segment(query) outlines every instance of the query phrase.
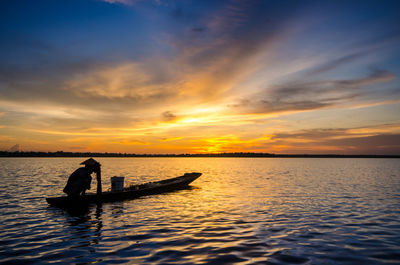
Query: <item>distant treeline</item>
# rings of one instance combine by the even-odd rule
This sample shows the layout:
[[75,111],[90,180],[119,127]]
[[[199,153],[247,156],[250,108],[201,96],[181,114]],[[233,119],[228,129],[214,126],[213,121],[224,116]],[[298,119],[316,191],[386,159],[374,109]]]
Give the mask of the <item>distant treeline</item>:
[[37,152],[29,151],[31,152],[20,151],[14,152],[4,151],[0,151],[0,157],[267,157],[290,158],[400,158],[400,155],[349,155],[327,154],[281,154],[263,153],[241,152],[229,153],[207,154],[140,154],[118,153],[112,153],[104,152],[106,153],[86,152],[66,152],[62,151],[52,152]]

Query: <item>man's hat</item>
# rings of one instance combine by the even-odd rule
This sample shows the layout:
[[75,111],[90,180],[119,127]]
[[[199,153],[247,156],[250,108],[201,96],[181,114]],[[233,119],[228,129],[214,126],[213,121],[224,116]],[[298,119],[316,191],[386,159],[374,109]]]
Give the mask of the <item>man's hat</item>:
[[86,160],[79,164],[81,164],[91,166],[99,165],[101,164],[92,158],[90,158]]

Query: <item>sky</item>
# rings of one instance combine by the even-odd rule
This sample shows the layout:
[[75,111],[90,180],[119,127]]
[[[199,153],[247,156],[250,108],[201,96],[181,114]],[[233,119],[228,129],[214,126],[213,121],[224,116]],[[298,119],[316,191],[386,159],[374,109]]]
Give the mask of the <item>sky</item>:
[[2,0],[0,4],[0,150],[88,152],[113,152],[147,154],[244,152],[260,152],[285,154],[400,154],[400,15],[400,1],[280,1],[134,0],[100,0],[36,1]]

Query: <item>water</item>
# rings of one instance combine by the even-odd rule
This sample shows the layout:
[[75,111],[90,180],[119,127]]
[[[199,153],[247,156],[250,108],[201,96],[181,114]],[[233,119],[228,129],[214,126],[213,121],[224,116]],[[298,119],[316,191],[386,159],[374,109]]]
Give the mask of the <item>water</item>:
[[[195,171],[203,172],[202,176],[193,183],[191,189],[145,197],[135,200],[111,203],[91,207],[86,213],[76,215],[48,206],[44,197],[60,195],[68,176],[84,158],[1,158],[0,166],[0,264],[7,264],[254,264],[400,264],[400,164],[398,159],[340,159],[260,158],[98,158],[102,165],[103,187],[110,187],[109,176],[125,176],[131,183],[139,183],[172,177]],[[93,191],[97,183],[92,183]]]

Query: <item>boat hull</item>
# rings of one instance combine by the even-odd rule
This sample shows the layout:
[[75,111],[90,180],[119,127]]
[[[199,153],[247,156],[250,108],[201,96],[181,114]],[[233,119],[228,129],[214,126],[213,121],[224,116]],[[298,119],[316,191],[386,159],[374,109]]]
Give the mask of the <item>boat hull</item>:
[[187,188],[189,184],[195,180],[200,177],[201,173],[185,173],[185,175],[178,177],[164,180],[156,182],[153,182],[135,186],[130,190],[126,190],[119,192],[103,192],[101,196],[99,196],[96,194],[88,194],[83,196],[77,197],[69,197],[65,196],[59,197],[46,198],[46,201],[52,206],[62,208],[79,207],[92,204],[98,203],[120,201],[138,198],[140,197],[168,192],[181,189]]

